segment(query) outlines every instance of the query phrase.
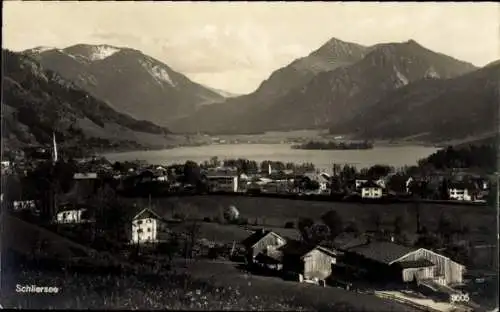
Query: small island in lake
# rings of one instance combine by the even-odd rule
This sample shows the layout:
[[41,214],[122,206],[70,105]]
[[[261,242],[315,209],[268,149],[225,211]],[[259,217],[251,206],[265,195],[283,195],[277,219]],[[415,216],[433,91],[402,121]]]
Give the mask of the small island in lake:
[[373,144],[369,142],[365,141],[361,142],[338,142],[332,141],[326,142],[314,141],[310,141],[305,143],[297,145],[293,145],[291,149],[317,150],[358,150],[371,149],[373,148]]

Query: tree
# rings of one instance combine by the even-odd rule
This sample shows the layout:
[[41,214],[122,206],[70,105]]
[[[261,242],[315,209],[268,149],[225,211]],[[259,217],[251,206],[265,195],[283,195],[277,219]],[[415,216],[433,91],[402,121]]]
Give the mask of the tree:
[[343,229],[343,221],[341,217],[338,213],[338,212],[334,210],[330,210],[321,217],[322,220],[325,225],[329,228],[331,236],[331,238],[334,238],[341,233],[342,233]]
[[370,167],[367,172],[367,176],[371,178],[372,179],[377,179],[381,177],[386,176],[392,171],[392,168],[390,166],[384,165],[375,165],[371,167]]
[[185,251],[185,258],[192,258],[195,244],[198,238],[200,233],[201,226],[197,221],[193,221],[187,226],[186,230]]
[[373,211],[370,216],[370,220],[371,224],[375,227],[375,231],[378,232],[382,231],[381,230],[382,219],[380,213]]
[[307,242],[308,240],[309,242],[310,238],[309,229],[314,225],[314,221],[310,218],[300,218],[297,223],[297,228],[298,228],[303,240]]
[[438,226],[437,231],[441,237],[446,241],[444,242],[450,243],[454,231],[453,226],[453,224],[451,218],[443,213],[442,213],[438,221]]
[[344,232],[349,233],[358,234],[360,232],[357,223],[354,221],[349,221],[344,229]]
[[447,180],[448,179],[443,179],[443,180],[440,187],[439,191],[440,195],[440,199],[444,200],[448,200],[449,198],[449,194],[448,190],[449,188],[449,184]]
[[227,207],[226,207],[223,212],[223,217],[228,223],[232,223],[236,222],[239,218],[240,214],[236,207],[232,205],[231,205]]
[[313,224],[309,229],[309,238],[308,243],[315,245],[323,241],[328,240],[332,237],[332,235],[327,225],[321,224]]
[[404,221],[402,217],[403,216],[397,216],[395,217],[393,225],[394,225],[394,234],[399,236],[400,235],[402,234],[402,230],[404,227]]
[[123,172],[125,171],[125,168],[123,164],[117,161],[113,164],[113,167],[112,165],[114,171]]

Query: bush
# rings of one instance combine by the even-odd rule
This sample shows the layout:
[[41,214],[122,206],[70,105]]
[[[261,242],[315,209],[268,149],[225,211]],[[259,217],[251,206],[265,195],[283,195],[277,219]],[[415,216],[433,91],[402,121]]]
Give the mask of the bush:
[[243,218],[236,220],[236,223],[239,225],[247,225],[249,224],[248,219],[244,218]]
[[294,222],[290,221],[288,222],[286,222],[284,227],[288,229],[296,228],[295,227],[295,226]]
[[202,221],[207,222],[212,222],[212,219],[210,217],[206,217],[202,219],[204,220]]
[[178,219],[183,220],[185,219],[185,215],[181,213],[175,213],[173,216],[174,219]]

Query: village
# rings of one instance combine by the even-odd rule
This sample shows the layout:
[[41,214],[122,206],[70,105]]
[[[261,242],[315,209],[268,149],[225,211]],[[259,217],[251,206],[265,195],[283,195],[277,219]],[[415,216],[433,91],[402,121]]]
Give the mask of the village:
[[[389,204],[383,199],[406,200],[418,204],[426,200],[432,202],[471,203],[463,209],[488,209],[486,199],[493,183],[487,178],[465,172],[452,172],[429,175],[394,172],[385,166],[377,166],[358,172],[355,167],[334,165],[332,174],[318,171],[310,164],[292,166],[270,161],[252,169],[248,160],[220,161],[215,157],[202,164],[190,163],[175,165],[150,165],[139,162],[118,163],[112,164],[105,159],[96,157],[71,163],[59,161],[57,153],[40,151],[36,155],[12,162],[2,162],[2,176],[23,177],[19,181],[44,178],[64,181],[68,186],[65,192],[52,181],[45,181],[48,191],[39,198],[30,197],[38,193],[29,190],[29,183],[12,186],[22,191],[15,194],[2,194],[2,211],[10,211],[14,217],[46,228],[62,236],[99,250],[110,250],[155,266],[176,262],[176,258],[204,261],[221,261],[228,265],[241,267],[241,273],[326,287],[341,288],[349,292],[366,293],[428,311],[477,310],[482,306],[476,302],[485,294],[477,290],[487,277],[483,275],[470,275],[466,265],[467,257],[457,260],[461,252],[452,253],[443,246],[451,245],[455,236],[467,243],[467,232],[464,227],[445,232],[446,228],[455,228],[451,221],[439,220],[438,231],[442,238],[442,245],[427,242],[437,238],[427,233],[417,220],[417,235],[403,235],[404,225],[395,221],[393,229],[383,229],[379,219],[375,230],[358,230],[356,224],[345,225],[335,209],[321,215],[321,222],[297,216],[297,220],[279,226],[260,221],[250,222],[238,205],[219,206],[217,215],[208,216],[207,210],[194,213],[181,201],[195,196],[243,196],[258,197],[275,194],[283,195],[280,200],[300,201],[307,207],[308,200],[347,201],[345,205],[374,204]],[[176,204],[153,204],[153,199],[177,197]],[[133,197],[148,197],[147,201],[136,202]]]

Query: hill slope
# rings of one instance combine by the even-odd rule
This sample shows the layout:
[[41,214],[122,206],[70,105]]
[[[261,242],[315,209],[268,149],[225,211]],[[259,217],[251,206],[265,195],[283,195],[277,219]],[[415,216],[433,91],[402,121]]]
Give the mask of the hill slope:
[[333,128],[332,132],[342,133],[360,131],[357,136],[374,139],[380,138],[391,139],[398,139],[421,134],[420,139],[433,140],[437,142],[458,139],[464,139],[468,137],[479,139],[483,137],[487,138],[495,134],[497,127],[500,63],[493,64],[456,78],[445,80],[427,79],[416,82],[389,94],[361,114],[339,126]]
[[25,51],[25,53],[37,59],[45,68],[55,71],[65,78],[71,81],[97,98],[106,102],[119,112],[128,114],[138,119],[148,120],[160,125],[168,125],[169,120],[193,113],[199,105],[225,100],[220,94],[190,80],[185,76],[175,71],[165,64],[136,50],[128,48],[120,48],[107,45],[93,45],[80,44],[63,49],[43,49],[37,48]]
[[132,146],[145,145],[162,145],[169,141],[169,131],[150,122],[136,120],[127,115],[121,114],[112,109],[105,103],[96,99],[72,83],[64,79],[53,71],[46,70],[36,61],[24,55],[2,50],[2,56],[4,73],[3,80],[2,121],[2,138],[6,148],[15,148],[30,144],[43,144],[51,142],[52,132],[55,131],[61,143],[84,148],[114,144],[128,144]]
[[[221,132],[256,132],[272,130],[284,130],[323,127],[334,124],[353,117],[377,102],[382,96],[406,85],[426,77],[440,79],[453,78],[474,70],[474,66],[468,63],[462,62],[445,55],[433,52],[411,40],[404,43],[381,44],[368,48],[361,48],[359,54],[340,66],[317,72],[312,72],[311,77],[294,85],[285,92],[272,92],[261,86],[254,94],[238,98],[231,102],[213,105],[193,116],[182,121],[184,124],[197,126],[199,130],[215,130]],[[228,105],[238,100],[241,102],[237,105]],[[260,99],[258,94],[268,94]],[[243,101],[252,103],[243,106]],[[279,71],[270,76],[279,75]],[[273,90],[279,90],[279,87],[274,87]],[[173,127],[179,125],[174,122]]]

